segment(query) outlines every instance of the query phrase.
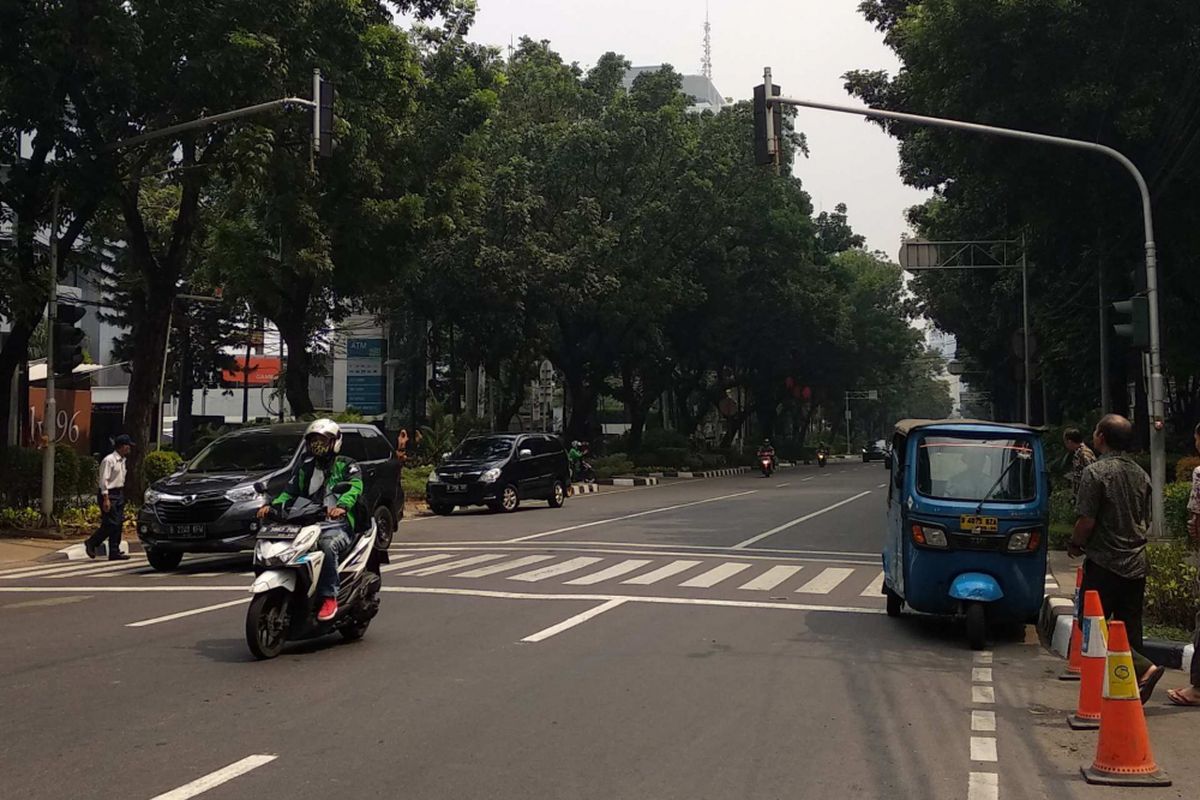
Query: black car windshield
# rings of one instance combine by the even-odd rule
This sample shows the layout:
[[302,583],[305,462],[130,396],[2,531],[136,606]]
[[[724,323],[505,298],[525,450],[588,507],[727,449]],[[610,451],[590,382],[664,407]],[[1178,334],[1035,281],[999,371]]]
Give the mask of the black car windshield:
[[481,437],[464,440],[452,454],[452,459],[470,461],[496,460],[508,457],[511,453],[514,439],[506,438]]
[[1017,502],[1033,500],[1035,487],[1033,451],[1029,440],[1012,438],[992,439],[978,439],[947,436],[927,436],[920,443],[917,467],[917,489],[920,494],[941,499],[981,501],[991,492],[990,501]]
[[190,462],[187,471],[204,473],[269,471],[281,468],[290,462],[300,443],[299,437],[293,432],[259,430],[240,432],[222,437],[214,441]]

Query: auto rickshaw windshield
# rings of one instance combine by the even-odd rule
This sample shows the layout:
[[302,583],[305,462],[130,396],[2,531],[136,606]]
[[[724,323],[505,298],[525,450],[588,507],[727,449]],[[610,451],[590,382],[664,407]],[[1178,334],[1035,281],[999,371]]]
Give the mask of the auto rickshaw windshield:
[[919,445],[916,482],[917,491],[924,496],[941,499],[973,501],[1026,502],[1034,500],[1036,487],[1032,446],[1028,440],[1017,438],[979,439],[938,435],[925,437]]

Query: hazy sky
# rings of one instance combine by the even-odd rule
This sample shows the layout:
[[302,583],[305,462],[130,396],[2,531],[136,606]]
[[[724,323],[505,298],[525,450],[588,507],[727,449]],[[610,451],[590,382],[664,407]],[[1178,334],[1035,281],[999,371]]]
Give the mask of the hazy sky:
[[[866,68],[896,71],[898,63],[877,32],[857,13],[857,0],[710,0],[714,82],[724,96],[745,100],[761,80],[763,66],[772,66],[775,82],[789,95],[833,102],[849,101],[840,76],[848,70]],[[567,61],[576,61],[586,68],[607,50],[619,52],[636,65],[669,63],[682,73],[700,73],[705,0],[479,0],[479,14],[469,39],[505,47],[512,37],[528,36],[548,40]],[[884,250],[894,259],[905,227],[902,210],[921,201],[925,195],[903,185],[898,177],[896,143],[876,127],[859,118],[827,112],[801,110],[798,125],[808,136],[811,157],[798,163],[796,170],[813,199],[816,211],[831,210],[839,201],[848,204],[851,226],[867,237],[869,248]]]

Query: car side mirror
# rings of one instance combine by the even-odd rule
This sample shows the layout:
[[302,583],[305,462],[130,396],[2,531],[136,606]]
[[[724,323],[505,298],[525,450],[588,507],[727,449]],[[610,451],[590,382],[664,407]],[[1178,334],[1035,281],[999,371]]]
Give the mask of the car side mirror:
[[892,456],[889,454],[885,454],[883,459],[885,468],[890,470],[892,467]]
[[529,449],[520,449],[518,455],[519,459],[527,459],[532,457],[532,451]]

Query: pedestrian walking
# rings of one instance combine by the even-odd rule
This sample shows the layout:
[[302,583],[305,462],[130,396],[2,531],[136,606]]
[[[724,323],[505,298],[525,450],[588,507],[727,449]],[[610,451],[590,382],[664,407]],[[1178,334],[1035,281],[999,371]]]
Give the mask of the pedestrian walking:
[[1076,501],[1080,481],[1084,470],[1097,459],[1094,452],[1084,441],[1084,436],[1079,429],[1071,427],[1064,430],[1063,437],[1064,444],[1070,455],[1070,465],[1068,476],[1072,494],[1072,504]]
[[1129,420],[1120,415],[1108,414],[1100,420],[1093,433],[1093,442],[1100,457],[1082,471],[1076,495],[1076,521],[1068,551],[1072,558],[1085,555],[1082,591],[1098,591],[1106,616],[1125,623],[1138,676],[1142,702],[1146,703],[1165,670],[1140,654],[1143,644],[1143,607],[1148,566],[1146,547],[1150,524],[1151,487],[1147,473],[1127,454],[1133,443],[1133,427]]
[[98,502],[102,512],[100,526],[84,543],[85,550],[89,558],[96,558],[98,545],[107,538],[107,552],[109,560],[126,560],[131,557],[121,552],[120,547],[124,523],[124,488],[126,480],[126,460],[133,447],[133,441],[128,435],[122,434],[115,438],[113,451],[102,460],[99,473]]
[[[1192,639],[1193,653],[1190,670],[1190,685],[1180,689],[1172,689],[1167,693],[1172,704],[1180,706],[1200,707],[1200,655],[1195,654],[1200,648],[1200,610],[1198,610]],[[1192,487],[1187,507],[1188,515],[1187,531],[1193,541],[1200,537],[1200,467],[1196,467],[1192,474]],[[1194,448],[1200,454],[1200,424],[1194,430]]]

